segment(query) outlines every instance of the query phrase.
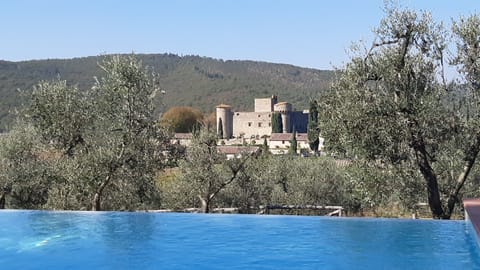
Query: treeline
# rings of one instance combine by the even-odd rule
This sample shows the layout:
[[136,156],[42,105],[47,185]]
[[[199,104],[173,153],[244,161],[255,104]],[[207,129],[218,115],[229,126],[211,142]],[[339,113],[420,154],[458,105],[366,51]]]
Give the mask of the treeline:
[[[163,92],[153,100],[156,110],[156,115],[176,106],[190,106],[207,113],[214,111],[215,106],[221,103],[228,103],[239,110],[253,110],[253,97],[268,97],[275,93],[283,100],[288,100],[300,109],[307,108],[309,98],[328,88],[333,78],[333,72],[304,68],[288,65],[249,61],[226,61],[203,57],[193,56],[179,56],[171,54],[141,54],[136,57],[157,74],[157,80]],[[9,129],[15,117],[12,113],[24,103],[28,102],[32,87],[40,81],[60,78],[67,81],[69,85],[78,87],[82,91],[90,89],[93,85],[93,77],[98,75],[102,71],[98,67],[98,63],[102,61],[103,56],[68,59],[57,59],[16,62],[0,61],[0,123],[0,132],[4,132]]]

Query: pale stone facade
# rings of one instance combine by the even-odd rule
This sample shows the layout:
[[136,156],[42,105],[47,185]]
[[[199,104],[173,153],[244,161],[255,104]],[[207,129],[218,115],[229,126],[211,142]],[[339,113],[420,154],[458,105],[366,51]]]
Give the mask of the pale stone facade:
[[271,112],[235,112],[233,115],[233,134],[235,137],[256,138],[260,138],[261,136],[270,134],[272,129],[271,124]]
[[257,112],[271,112],[274,110],[274,106],[277,102],[277,97],[275,96],[270,97],[272,98],[258,98],[254,100],[255,104],[254,111]]
[[229,105],[221,104],[216,107],[217,129],[217,133],[225,139],[238,138],[252,138],[259,139],[263,136],[270,136],[272,132],[272,113],[280,113],[282,120],[283,133],[289,133],[295,130],[302,133],[306,132],[308,117],[308,111],[293,111],[292,105],[287,102],[283,102],[277,103],[277,97],[273,96],[270,98],[255,99],[255,108],[254,112],[234,112]]
[[[276,154],[283,154],[287,153],[291,143],[293,133],[272,133],[268,141],[268,145],[271,153]],[[311,152],[310,147],[308,141],[308,137],[307,133],[296,133],[297,147],[297,153],[307,152]],[[324,139],[319,137],[319,151],[322,151],[323,147]]]
[[[282,154],[287,153],[291,143],[293,133],[272,133],[268,143],[269,147],[271,153],[276,154]],[[297,152],[300,153],[304,149],[309,152],[309,146],[307,137],[307,133],[296,133],[297,147]]]

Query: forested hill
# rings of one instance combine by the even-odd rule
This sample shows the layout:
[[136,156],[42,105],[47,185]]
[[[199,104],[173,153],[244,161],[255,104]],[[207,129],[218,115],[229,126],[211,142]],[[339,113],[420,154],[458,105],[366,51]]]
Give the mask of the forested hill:
[[[280,101],[289,101],[298,109],[307,108],[309,97],[317,97],[320,92],[328,88],[333,77],[333,71],[325,71],[305,68],[289,65],[250,61],[227,61],[195,56],[179,56],[171,54],[137,54],[145,65],[152,68],[160,77],[160,88],[167,93],[157,100],[157,108],[167,109],[172,106],[191,106],[199,109],[206,113],[212,112],[217,104],[224,103],[232,105],[235,110],[253,110],[253,98],[258,97],[268,97],[274,94],[278,95]],[[82,89],[90,88],[94,81],[93,77],[102,75],[97,63],[101,62],[102,56],[68,59],[40,60],[17,62],[0,61],[0,131],[4,131],[14,117],[9,113],[24,102],[18,89],[28,91],[39,81],[60,78]]]

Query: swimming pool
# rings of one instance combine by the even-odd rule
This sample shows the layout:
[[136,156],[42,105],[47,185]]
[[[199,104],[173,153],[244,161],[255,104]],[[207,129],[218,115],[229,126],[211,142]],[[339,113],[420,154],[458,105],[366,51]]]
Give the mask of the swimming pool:
[[474,237],[470,234],[464,221],[436,221],[387,219],[307,217],[296,216],[222,215],[104,212],[60,212],[38,211],[8,211],[0,211],[0,268],[5,269],[480,269],[480,253]]

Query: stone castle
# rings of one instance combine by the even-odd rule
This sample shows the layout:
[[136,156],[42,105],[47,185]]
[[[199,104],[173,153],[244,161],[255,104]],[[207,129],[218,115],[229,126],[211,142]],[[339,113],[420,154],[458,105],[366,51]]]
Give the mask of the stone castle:
[[230,105],[221,104],[216,107],[217,134],[220,134],[220,125],[223,132],[223,139],[238,138],[254,138],[258,139],[264,136],[270,136],[272,133],[272,114],[277,113],[281,114],[283,133],[292,133],[294,130],[298,133],[307,133],[308,111],[294,111],[292,105],[287,102],[277,102],[277,96],[273,96],[269,98],[259,98],[255,99],[254,108],[254,112],[243,112],[233,111]]

